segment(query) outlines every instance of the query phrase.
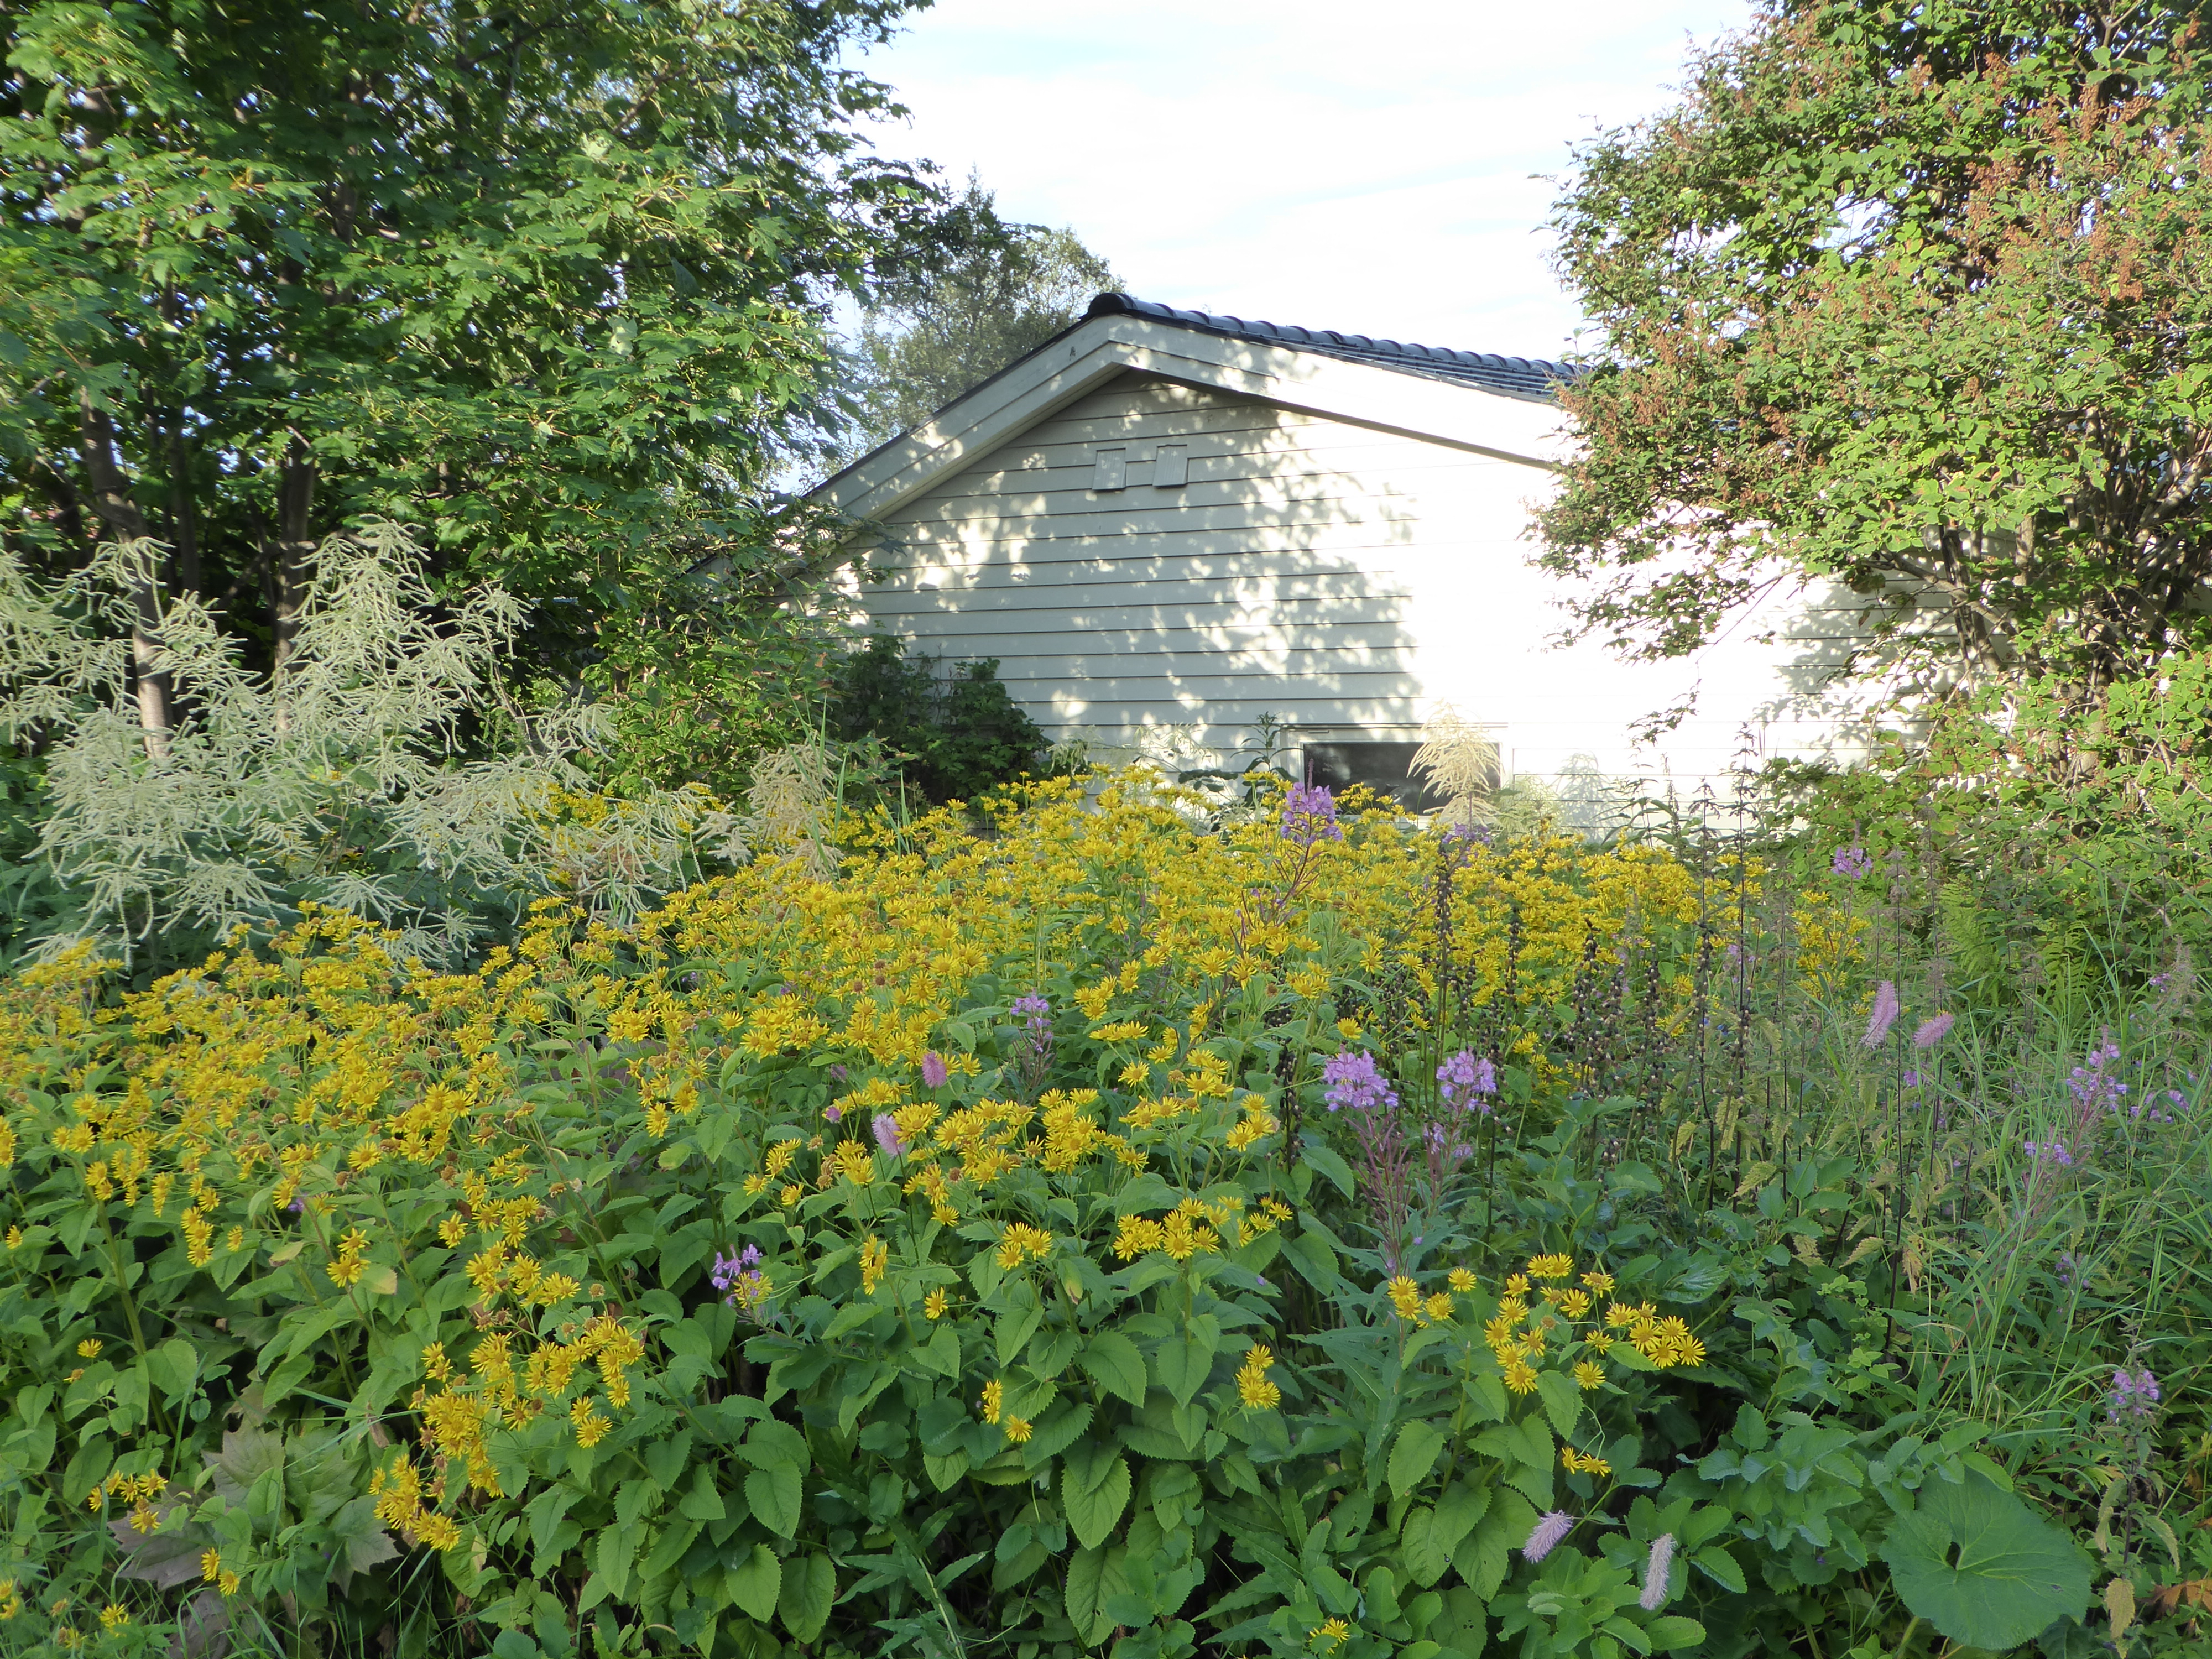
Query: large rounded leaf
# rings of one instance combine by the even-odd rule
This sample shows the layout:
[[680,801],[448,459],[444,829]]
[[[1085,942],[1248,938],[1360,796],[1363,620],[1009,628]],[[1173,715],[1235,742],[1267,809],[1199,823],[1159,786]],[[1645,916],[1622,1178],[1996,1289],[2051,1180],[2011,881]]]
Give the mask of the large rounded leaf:
[[2090,1600],[2089,1564],[2068,1535],[2036,1516],[2017,1498],[1975,1475],[1958,1486],[1934,1480],[1922,1489],[1916,1511],[1898,1520],[1881,1551],[1905,1607],[1960,1644],[2002,1650],[2030,1640],[2057,1620],[2079,1612]]

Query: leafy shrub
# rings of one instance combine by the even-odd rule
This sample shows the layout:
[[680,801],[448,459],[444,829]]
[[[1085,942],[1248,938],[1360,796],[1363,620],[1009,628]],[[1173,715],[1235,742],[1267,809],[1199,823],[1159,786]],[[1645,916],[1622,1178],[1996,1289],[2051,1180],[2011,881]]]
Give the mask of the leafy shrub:
[[945,667],[929,659],[908,658],[902,641],[875,634],[848,660],[833,714],[838,736],[849,742],[875,737],[902,758],[902,775],[929,801],[971,800],[1039,767],[1046,748],[1042,732],[996,678],[997,659],[976,659]]
[[[1715,1119],[1734,1042],[1713,919],[1771,912],[1797,941],[1776,977],[1794,1006],[1832,998],[1859,1023],[1868,925],[1841,892],[1736,888],[1656,849],[1434,839],[1301,789],[1269,820],[1202,834],[1177,793],[1127,780],[1088,805],[1076,782],[1024,786],[979,837],[956,815],[850,824],[834,879],[811,857],[764,858],[617,928],[554,900],[476,973],[396,967],[373,927],[334,912],[112,1002],[88,954],[20,975],[0,1005],[4,1511],[9,1641],[132,1652],[183,1627],[252,1650],[544,1651],[1088,1652],[1476,1656],[1505,1638],[1529,1654],[1767,1653],[1778,1632],[1886,1652],[1913,1615],[1966,1642],[1994,1602],[2077,1632],[2086,1569],[2024,1589],[1965,1547],[1993,1532],[2051,1563],[2076,1548],[2004,1489],[2032,1460],[1904,1370],[1893,1329],[1949,1316],[1932,1297],[1893,1316],[1887,1226],[1899,1171],[1848,1153],[1869,1121]],[[2060,1212],[2033,1170],[1984,1146],[1966,1166],[2022,1179],[1984,1213]],[[1645,1032],[1666,1061],[1632,1095],[1646,1062],[1602,1031]],[[1839,1112],[1867,1080],[1849,1054],[1832,1080]],[[1907,1213],[1922,1249],[1948,1188]]]

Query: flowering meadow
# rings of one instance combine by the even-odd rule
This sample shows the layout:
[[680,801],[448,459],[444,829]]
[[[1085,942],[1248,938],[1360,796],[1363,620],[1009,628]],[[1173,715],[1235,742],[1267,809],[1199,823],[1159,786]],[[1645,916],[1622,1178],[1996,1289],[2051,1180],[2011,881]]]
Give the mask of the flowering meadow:
[[1664,1654],[1850,1656],[2202,1652],[2212,1603],[2209,1149],[2192,963],[2099,956],[2092,941],[2015,937],[1900,855],[1705,836],[1610,842],[1441,831],[1315,788],[1229,815],[1136,774],[1018,786],[978,811],[870,820],[683,891],[619,929],[556,899],[469,972],[394,962],[370,924],[327,910],[136,992],[83,952],[21,972],[0,991],[0,1651],[205,1656],[635,1654],[1463,1659]]

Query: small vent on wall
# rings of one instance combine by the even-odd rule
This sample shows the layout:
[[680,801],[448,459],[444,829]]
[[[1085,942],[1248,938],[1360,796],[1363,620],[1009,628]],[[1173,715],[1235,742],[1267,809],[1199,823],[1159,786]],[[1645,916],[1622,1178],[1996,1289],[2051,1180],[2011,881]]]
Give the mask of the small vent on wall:
[[1155,487],[1180,487],[1187,482],[1187,446],[1177,444],[1162,444],[1156,449],[1152,482]]
[[1096,451],[1092,488],[1094,491],[1120,490],[1126,486],[1127,450],[1116,447]]

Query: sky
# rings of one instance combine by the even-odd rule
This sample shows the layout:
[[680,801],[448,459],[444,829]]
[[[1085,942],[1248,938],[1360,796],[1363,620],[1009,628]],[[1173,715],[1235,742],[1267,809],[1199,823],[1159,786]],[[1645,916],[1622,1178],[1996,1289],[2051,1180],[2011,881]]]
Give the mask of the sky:
[[912,117],[874,135],[884,154],[934,160],[955,184],[975,168],[1009,218],[1071,227],[1141,298],[1252,318],[1477,350],[1552,358],[1571,345],[1582,320],[1547,265],[1549,207],[1576,143],[1667,107],[1690,52],[1748,21],[1748,0],[1578,0],[1569,5],[1456,0],[942,0],[856,65],[895,87]]

